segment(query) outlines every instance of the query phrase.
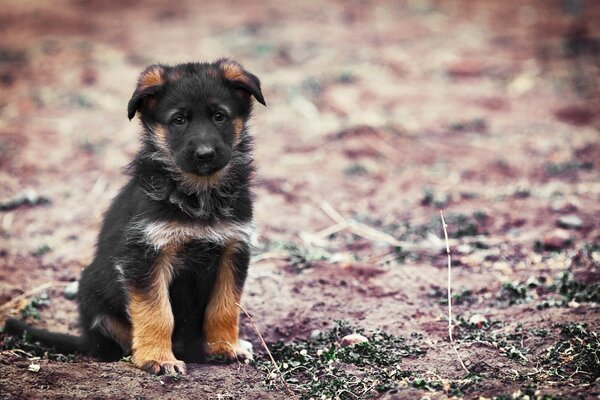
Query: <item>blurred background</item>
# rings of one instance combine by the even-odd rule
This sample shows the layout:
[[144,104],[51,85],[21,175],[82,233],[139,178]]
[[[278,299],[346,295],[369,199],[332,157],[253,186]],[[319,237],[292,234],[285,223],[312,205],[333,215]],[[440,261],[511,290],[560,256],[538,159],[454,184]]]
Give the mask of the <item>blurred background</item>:
[[[104,210],[126,180],[122,170],[136,152],[139,140],[138,121],[127,121],[126,106],[141,70],[148,64],[214,60],[223,56],[235,59],[260,78],[268,108],[256,105],[252,123],[258,168],[256,218],[259,234],[258,259],[250,278],[246,300],[266,330],[267,339],[302,337],[342,316],[365,327],[383,327],[397,333],[416,330],[441,340],[445,324],[435,329],[444,309],[431,308],[430,288],[443,286],[444,258],[422,258],[388,239],[414,243],[422,251],[441,248],[438,208],[447,210],[452,245],[457,246],[457,286],[493,292],[507,279],[527,279],[531,274],[549,276],[571,267],[571,261],[585,245],[598,245],[600,139],[600,2],[592,0],[469,1],[465,0],[344,1],[39,1],[3,0],[0,10],[0,172],[0,302],[7,301],[28,288],[50,281],[74,281],[93,255],[95,239]],[[40,325],[75,329],[74,305],[56,300],[52,319],[42,319]],[[374,238],[347,231],[331,216],[338,214],[390,236]],[[591,313],[585,321],[599,325]],[[282,294],[274,306],[274,293]]]

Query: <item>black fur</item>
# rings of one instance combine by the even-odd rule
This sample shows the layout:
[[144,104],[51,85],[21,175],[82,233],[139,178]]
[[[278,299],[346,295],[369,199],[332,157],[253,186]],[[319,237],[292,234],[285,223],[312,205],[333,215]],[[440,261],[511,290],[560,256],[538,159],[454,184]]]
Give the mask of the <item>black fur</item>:
[[[125,326],[131,327],[127,306],[129,290],[149,291],[151,268],[159,252],[143,234],[150,223],[170,223],[213,227],[217,232],[224,223],[247,224],[252,220],[251,177],[254,169],[251,155],[252,140],[245,128],[251,113],[251,95],[264,104],[258,78],[248,73],[246,83],[226,79],[219,71],[221,63],[233,63],[227,59],[211,63],[189,63],[172,67],[161,65],[150,66],[142,75],[128,106],[128,118],[133,118],[137,111],[142,122],[143,134],[141,149],[128,168],[130,179],[114,200],[105,215],[97,244],[95,259],[81,274],[78,297],[81,337],[55,333],[32,328],[17,320],[8,320],[4,331],[14,334],[28,333],[31,338],[56,347],[57,351],[89,353],[102,360],[116,360],[129,353],[130,349],[120,345],[103,331],[99,316],[110,316]],[[186,243],[177,256],[179,266],[168,290],[176,326],[172,337],[175,356],[183,361],[198,361],[202,359],[202,329],[204,310],[215,282],[217,268],[224,250],[223,243],[210,237],[204,239],[200,237]],[[245,280],[251,251],[249,243],[243,242],[235,253],[236,283],[241,290]],[[200,160],[196,150],[202,147],[212,149],[214,156],[210,161]],[[202,179],[219,172],[221,177],[203,186]],[[236,134],[234,119],[243,121],[243,130]],[[159,83],[147,77],[152,71],[162,78]],[[227,113],[225,123],[216,112]]]

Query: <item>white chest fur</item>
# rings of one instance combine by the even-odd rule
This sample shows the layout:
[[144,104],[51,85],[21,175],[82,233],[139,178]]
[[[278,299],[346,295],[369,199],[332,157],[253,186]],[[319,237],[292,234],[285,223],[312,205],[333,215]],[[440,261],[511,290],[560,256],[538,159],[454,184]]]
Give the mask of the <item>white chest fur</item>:
[[212,225],[188,224],[173,222],[152,222],[143,220],[136,223],[134,229],[138,235],[142,235],[142,240],[155,249],[159,250],[166,246],[175,245],[182,245],[194,240],[202,240],[225,246],[228,243],[235,241],[247,243],[253,246],[255,239],[255,225],[251,222],[243,223],[227,222],[223,222]]

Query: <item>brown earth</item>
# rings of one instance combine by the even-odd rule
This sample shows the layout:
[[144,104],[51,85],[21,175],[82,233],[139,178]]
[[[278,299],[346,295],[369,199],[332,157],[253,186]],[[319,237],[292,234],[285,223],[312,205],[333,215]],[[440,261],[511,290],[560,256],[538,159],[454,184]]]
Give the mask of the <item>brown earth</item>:
[[[454,317],[467,319],[476,314],[501,323],[501,332],[548,330],[548,336],[524,335],[519,346],[526,359],[508,357],[499,349],[461,338],[465,330],[456,330],[458,350],[469,368],[482,379],[462,392],[467,397],[511,395],[530,383],[527,377],[540,372],[540,361],[560,334],[556,324],[585,323],[590,331],[599,332],[600,320],[596,302],[572,301],[565,306],[535,307],[550,295],[536,291],[515,305],[501,299],[503,282],[550,281],[567,269],[587,285],[599,281],[600,153],[600,3],[591,1],[524,1],[280,2],[181,2],[91,1],[37,2],[6,0],[0,12],[0,198],[9,198],[29,187],[51,203],[0,211],[0,304],[46,282],[72,282],[91,259],[103,211],[125,181],[122,168],[137,151],[139,125],[126,119],[126,105],[140,69],[153,62],[206,61],[229,55],[261,78],[269,108],[256,107],[253,124],[259,173],[256,208],[260,245],[243,300],[268,342],[302,340],[342,319],[364,329],[380,329],[407,337],[416,332],[426,355],[405,360],[401,368],[458,382],[464,375],[448,342],[445,299],[446,261],[438,209],[443,208],[449,224],[453,257],[453,291],[473,295],[454,306]],[[29,371],[28,355],[6,347],[0,354],[0,398],[153,398],[288,399],[284,389],[266,390],[263,373],[250,365],[192,365],[189,375],[177,378],[148,376],[126,363],[99,363],[80,357],[68,362],[43,358],[38,372]],[[76,333],[76,304],[63,298],[61,287],[48,290],[50,301],[34,325]],[[540,394],[591,399],[600,394],[597,382],[586,383],[577,375],[535,383]],[[325,211],[328,204],[344,216],[409,243],[401,259],[386,237],[377,241],[367,232],[320,234],[336,223]],[[450,392],[401,387],[385,398],[452,397]],[[260,342],[248,320],[243,318],[242,332],[260,354]],[[582,222],[560,227],[559,218],[575,214]]]

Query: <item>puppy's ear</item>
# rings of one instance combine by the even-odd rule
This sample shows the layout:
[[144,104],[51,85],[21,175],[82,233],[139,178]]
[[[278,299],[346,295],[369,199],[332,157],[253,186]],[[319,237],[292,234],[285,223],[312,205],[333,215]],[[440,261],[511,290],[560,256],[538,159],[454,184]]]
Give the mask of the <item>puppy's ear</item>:
[[161,88],[165,82],[165,70],[163,66],[159,65],[151,65],[144,70],[139,77],[137,86],[128,104],[128,116],[129,120],[133,119],[136,113],[140,108],[148,97],[154,96]]
[[261,91],[260,80],[253,74],[245,70],[240,64],[228,59],[222,59],[217,62],[223,78],[231,84],[234,88],[241,89],[246,93],[255,97],[257,101],[266,106],[266,103]]

